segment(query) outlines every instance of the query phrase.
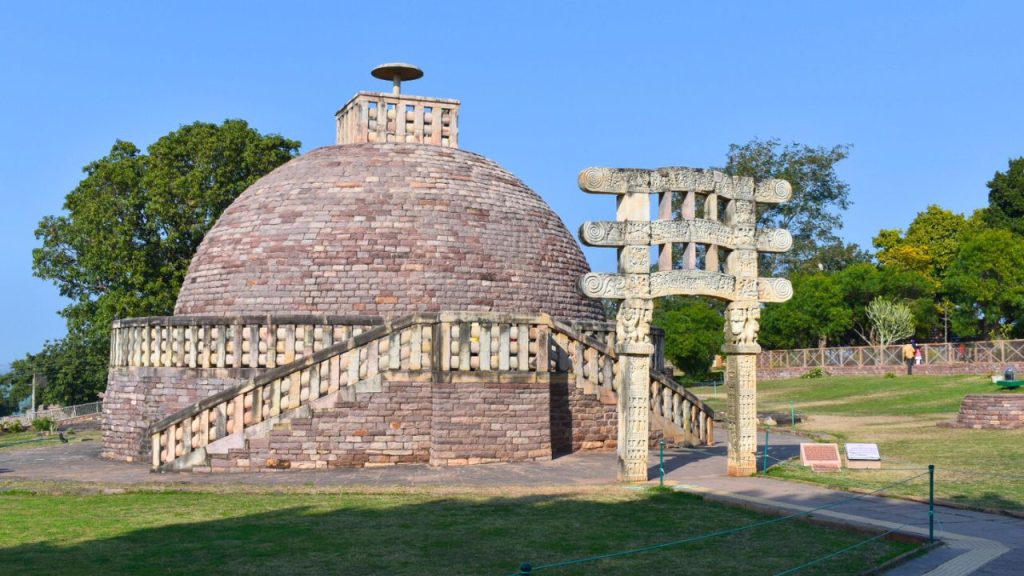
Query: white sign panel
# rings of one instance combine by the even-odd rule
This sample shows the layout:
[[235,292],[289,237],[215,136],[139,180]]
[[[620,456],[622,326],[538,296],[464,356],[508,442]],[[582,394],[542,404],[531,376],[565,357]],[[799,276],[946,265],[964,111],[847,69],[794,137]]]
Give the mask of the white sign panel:
[[846,443],[847,460],[880,460],[879,450],[877,444],[873,443]]

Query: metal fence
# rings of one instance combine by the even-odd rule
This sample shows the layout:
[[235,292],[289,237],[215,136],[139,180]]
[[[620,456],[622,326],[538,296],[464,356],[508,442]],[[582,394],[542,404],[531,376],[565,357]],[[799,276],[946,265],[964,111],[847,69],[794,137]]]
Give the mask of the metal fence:
[[101,413],[103,403],[99,401],[77,405],[47,409],[48,410],[39,410],[34,413],[29,412],[25,414],[9,416],[0,418],[0,423],[18,420],[27,426],[31,424],[32,420],[39,418],[50,418],[58,423],[64,420]]
[[[870,346],[854,346],[823,348],[783,350],[767,350],[759,355],[759,368],[766,368],[863,367],[897,367],[903,365],[902,345],[891,345],[886,347]],[[920,344],[922,365],[944,365],[960,363],[994,363],[1001,364],[1024,363],[1024,340],[999,340],[975,342]]]

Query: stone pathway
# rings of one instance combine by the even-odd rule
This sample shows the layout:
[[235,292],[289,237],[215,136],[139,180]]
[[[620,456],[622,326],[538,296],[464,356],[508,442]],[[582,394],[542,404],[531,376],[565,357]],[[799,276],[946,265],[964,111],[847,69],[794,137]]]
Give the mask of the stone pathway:
[[[133,485],[222,484],[329,486],[407,486],[495,487],[586,486],[606,485],[615,483],[615,456],[611,453],[580,453],[547,462],[447,468],[404,466],[366,469],[337,469],[317,471],[289,471],[223,475],[181,474],[151,474],[146,464],[127,464],[101,460],[99,442],[81,442],[58,446],[0,451],[0,480],[41,480],[63,482],[96,482]],[[851,494],[808,485],[761,478],[731,478],[723,475],[726,467],[724,443],[711,448],[668,450],[665,456],[666,480],[680,490],[702,493],[709,498],[788,512],[803,511],[836,504],[813,513],[815,517],[888,529],[902,526],[901,531],[927,536],[928,520],[926,504],[876,497],[851,498]],[[944,545],[889,572],[893,576],[927,575],[938,576],[975,575],[1004,576],[1019,574],[1024,563],[1024,520],[999,515],[936,507],[936,536]],[[769,458],[783,459],[798,454],[799,437],[773,432]],[[651,478],[658,477],[657,452],[652,452]],[[716,437],[725,438],[724,430]]]

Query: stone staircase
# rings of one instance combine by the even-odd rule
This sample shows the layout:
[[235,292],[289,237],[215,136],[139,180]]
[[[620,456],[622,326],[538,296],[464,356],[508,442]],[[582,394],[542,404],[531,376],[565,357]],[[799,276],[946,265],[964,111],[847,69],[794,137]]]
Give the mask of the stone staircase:
[[[312,469],[339,466],[375,466],[409,463],[452,465],[548,458],[567,451],[615,445],[616,408],[614,334],[602,323],[567,324],[546,316],[443,313],[409,316],[373,328],[218,393],[165,418],[150,427],[153,471],[236,472],[270,469]],[[652,373],[651,398],[653,427],[670,440],[695,445],[713,443],[711,409],[669,376],[659,371]]]

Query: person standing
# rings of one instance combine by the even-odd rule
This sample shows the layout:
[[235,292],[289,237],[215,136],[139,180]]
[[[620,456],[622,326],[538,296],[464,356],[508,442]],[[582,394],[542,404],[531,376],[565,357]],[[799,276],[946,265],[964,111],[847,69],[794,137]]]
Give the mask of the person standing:
[[907,368],[907,375],[912,375],[914,363],[915,363],[915,348],[912,343],[908,342],[902,347],[902,355]]

